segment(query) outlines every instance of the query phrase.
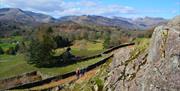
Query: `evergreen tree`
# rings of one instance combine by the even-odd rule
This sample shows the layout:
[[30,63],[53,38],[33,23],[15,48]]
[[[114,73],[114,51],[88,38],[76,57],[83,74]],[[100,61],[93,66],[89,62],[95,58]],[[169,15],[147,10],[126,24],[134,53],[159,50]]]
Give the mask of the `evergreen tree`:
[[28,63],[34,64],[38,67],[48,67],[53,65],[51,64],[53,60],[53,50],[55,47],[55,43],[51,35],[51,31],[48,31],[52,28],[48,28],[48,29],[44,31],[43,30],[38,31],[37,35],[38,33],[38,36],[36,38],[31,40],[30,46],[28,52]]
[[103,48],[109,48],[110,46],[110,37],[111,36],[107,35],[104,40],[103,46],[105,47]]
[[59,36],[54,37],[54,41],[56,42],[57,48],[61,48],[66,47],[71,45],[71,40],[70,42],[68,38],[64,38],[58,35]]

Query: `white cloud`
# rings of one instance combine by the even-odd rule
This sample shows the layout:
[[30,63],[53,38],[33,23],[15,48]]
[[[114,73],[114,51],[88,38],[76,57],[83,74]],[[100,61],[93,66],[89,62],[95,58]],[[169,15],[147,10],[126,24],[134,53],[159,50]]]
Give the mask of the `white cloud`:
[[92,7],[97,5],[97,3],[92,1],[80,0],[82,1],[76,2],[78,1],[74,2],[76,1],[67,2],[63,1],[61,4],[61,6],[65,8],[78,7]]
[[92,2],[76,2],[78,3],[72,2],[65,3],[61,6],[63,7],[66,7],[64,11],[60,12],[59,11],[59,15],[65,16],[66,15],[84,15],[82,14],[89,15],[107,15],[109,16],[113,14],[131,14],[136,12],[134,8],[126,6],[114,5],[115,4],[107,5],[106,6],[102,4],[99,2],[96,3],[91,1]]
[[102,4],[100,0],[83,0],[75,1],[55,0],[2,0],[2,4],[3,2],[4,6],[6,6],[18,8],[20,8],[24,10],[29,10],[42,13],[48,14],[53,16],[56,17],[64,16],[69,15],[104,15],[111,16],[115,14],[115,15],[124,14],[129,14],[136,13],[136,11],[133,7],[117,5],[113,4],[106,5],[106,6]]
[[11,7],[14,7],[28,10],[32,9],[40,11],[46,11],[48,12],[53,11],[59,9],[61,9],[60,5],[58,4],[62,3],[62,0],[2,0],[2,3],[7,5]]

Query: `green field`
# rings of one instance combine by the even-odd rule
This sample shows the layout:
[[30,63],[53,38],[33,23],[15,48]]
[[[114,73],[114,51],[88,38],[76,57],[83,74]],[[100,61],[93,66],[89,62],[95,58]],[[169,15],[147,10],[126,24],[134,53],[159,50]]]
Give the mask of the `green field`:
[[11,36],[13,37],[4,38],[0,38],[0,47],[1,47],[5,50],[6,50],[11,47],[15,47],[16,43],[22,41],[23,41],[23,37],[21,36]]
[[[98,62],[101,58],[91,59],[93,60],[87,60],[87,61],[74,64],[63,67],[45,68],[37,68],[32,65],[27,64],[25,57],[23,54],[11,55],[3,54],[5,55],[0,55],[0,79],[1,79],[14,76],[20,74],[27,72],[33,71],[36,70],[42,72],[44,75],[51,76],[59,74],[63,74],[74,70],[78,67],[85,67],[94,63]],[[94,42],[85,40],[80,40],[73,42],[73,45],[71,46],[72,50],[72,54],[76,56],[87,56],[94,55],[103,51],[104,51],[103,46],[102,40],[99,40]],[[19,36],[13,36],[15,37],[5,38],[0,38],[0,46],[5,50],[6,50],[10,47],[15,47],[17,41],[23,41],[23,37]],[[66,48],[60,48],[55,50],[55,55],[61,55],[64,51],[65,53]]]
[[2,50],[6,50],[11,47],[15,47],[15,44],[6,43],[2,43],[1,45],[0,43],[0,47],[1,47],[4,49]]
[[10,56],[8,55],[1,55],[0,58],[0,79],[14,76],[20,74],[25,73],[23,72],[28,72],[36,70],[42,72],[44,75],[51,76],[59,74],[63,74],[77,69],[75,68],[82,68],[95,63],[99,61],[99,60],[103,58],[104,57],[100,57],[95,59],[88,60],[83,62],[81,62],[74,64],[63,67],[46,68],[37,68],[31,65],[27,64],[23,55]]
[[[75,41],[74,45],[70,46],[72,50],[72,54],[78,56],[88,56],[97,54],[102,52],[106,49],[103,49],[103,42],[100,40],[95,42],[85,41],[86,42],[83,46],[83,49],[82,46],[80,43],[83,43],[81,42],[85,40],[80,40],[82,41]],[[58,48],[60,49],[56,49],[56,54],[54,55],[59,55],[66,51],[66,48]]]

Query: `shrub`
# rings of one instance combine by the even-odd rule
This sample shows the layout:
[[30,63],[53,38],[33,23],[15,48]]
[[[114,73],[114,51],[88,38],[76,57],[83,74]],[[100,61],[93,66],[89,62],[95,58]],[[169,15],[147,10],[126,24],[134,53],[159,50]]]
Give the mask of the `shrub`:
[[19,44],[16,44],[15,49],[14,47],[16,53],[17,52],[18,52],[20,48]]
[[0,47],[0,55],[3,54],[4,54],[4,49],[3,51],[2,47]]
[[16,53],[15,49],[12,47],[10,47],[6,52],[6,54],[13,55],[17,54]]
[[66,47],[71,45],[71,40],[70,42],[68,38],[64,38],[58,35],[59,36],[55,36],[53,39],[56,43],[57,48],[61,48]]

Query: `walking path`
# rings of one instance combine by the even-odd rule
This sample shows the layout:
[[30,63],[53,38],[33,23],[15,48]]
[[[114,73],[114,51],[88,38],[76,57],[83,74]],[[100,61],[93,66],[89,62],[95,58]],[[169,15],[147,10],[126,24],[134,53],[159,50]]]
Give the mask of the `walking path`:
[[81,82],[84,80],[88,80],[94,76],[95,76],[96,72],[97,72],[97,68],[95,69],[94,69],[85,73],[83,76],[78,79],[77,78],[76,76],[72,76],[67,78],[56,81],[54,81],[50,83],[44,85],[31,88],[30,90],[43,90],[55,87],[59,86],[63,84],[74,82],[80,83]]

